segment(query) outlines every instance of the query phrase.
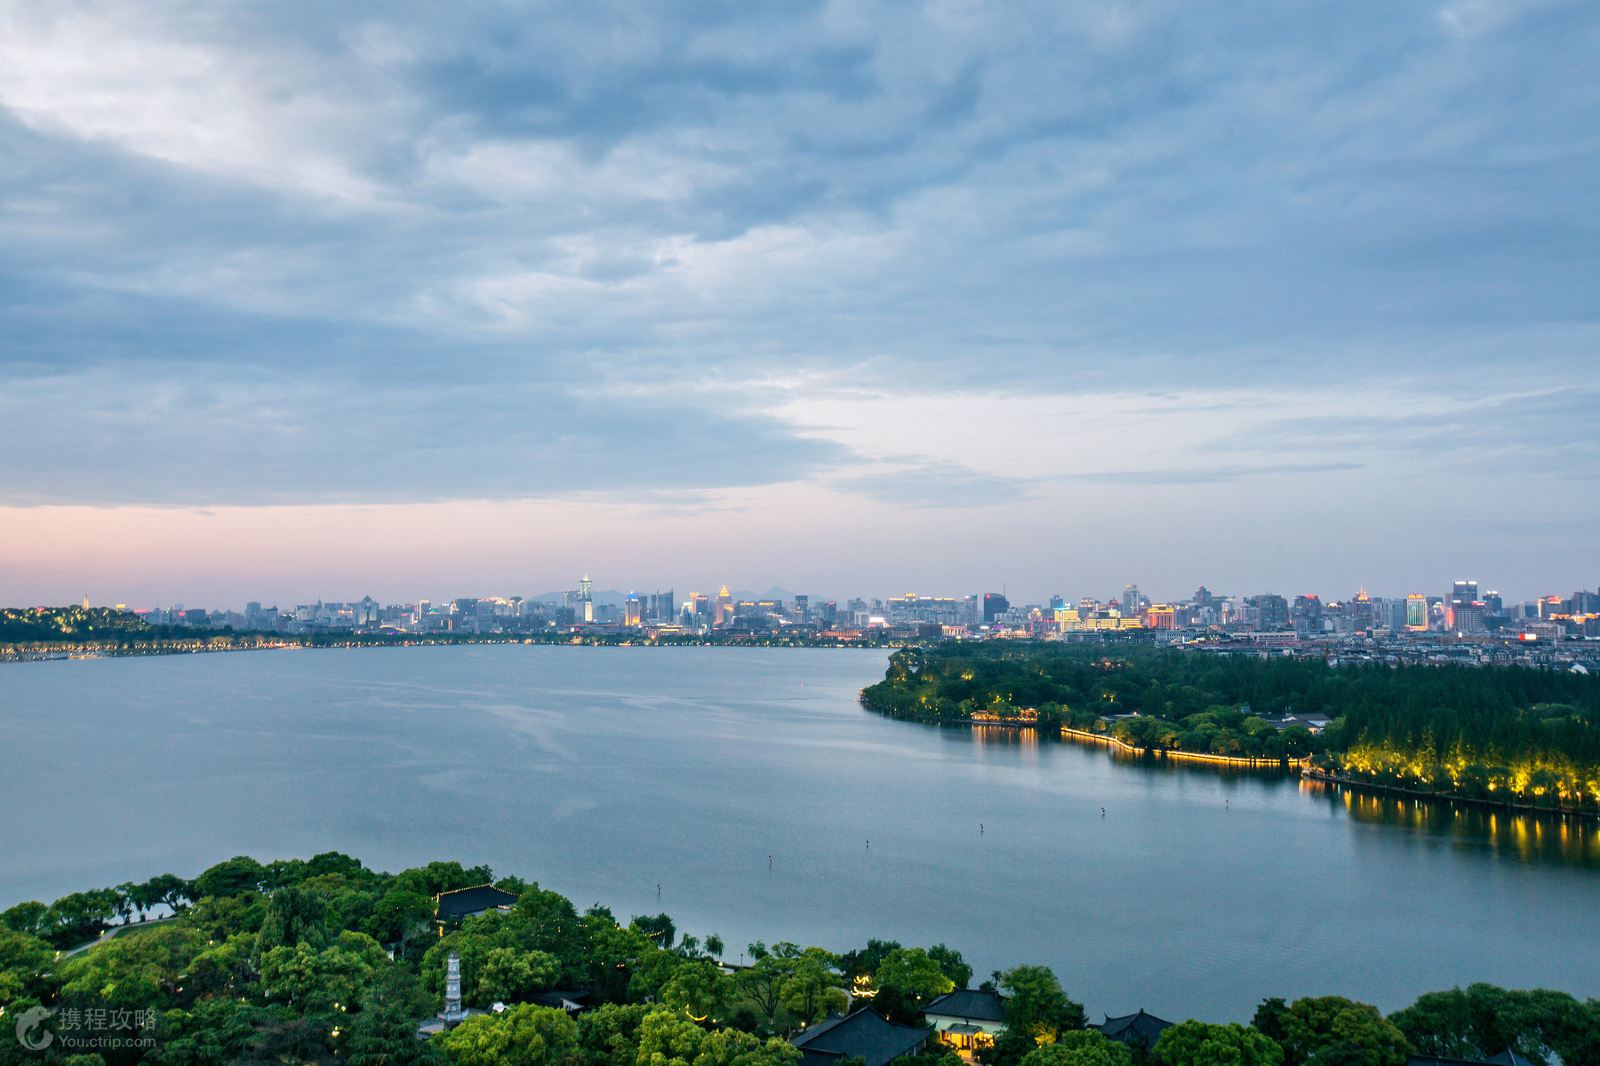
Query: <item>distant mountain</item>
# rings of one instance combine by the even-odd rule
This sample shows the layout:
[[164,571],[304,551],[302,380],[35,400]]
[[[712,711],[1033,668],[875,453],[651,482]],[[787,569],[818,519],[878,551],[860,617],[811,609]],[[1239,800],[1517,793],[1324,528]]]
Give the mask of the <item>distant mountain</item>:
[[775,586],[761,592],[744,589],[732,590],[731,595],[737,600],[777,600],[792,601],[796,594],[788,589]]

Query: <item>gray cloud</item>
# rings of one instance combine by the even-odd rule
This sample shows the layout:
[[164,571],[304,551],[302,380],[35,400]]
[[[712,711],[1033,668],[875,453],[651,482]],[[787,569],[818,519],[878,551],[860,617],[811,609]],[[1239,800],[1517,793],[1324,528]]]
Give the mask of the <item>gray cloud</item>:
[[[11,459],[0,493],[8,500],[222,502],[498,498],[567,491],[700,490],[810,478],[914,508],[949,490],[986,503],[1027,499],[1038,482],[925,463],[889,474],[764,416],[769,378],[804,367],[883,389],[1062,391],[1156,387],[1177,395],[1218,383],[1310,386],[1392,378],[1431,382],[1444,395],[1484,389],[1512,363],[1529,387],[1599,388],[1595,187],[1600,186],[1599,87],[1585,72],[1600,40],[1600,16],[1578,0],[1496,8],[1372,3],[1303,10],[1251,2],[1224,16],[1182,4],[983,7],[700,6],[637,10],[489,7],[443,13],[282,4],[248,11],[182,3],[53,6],[17,16],[0,64],[0,445]],[[1596,457],[1588,438],[1544,435],[1551,416],[1505,409],[1464,438],[1453,424],[1318,425],[1317,448],[1354,448],[1398,433],[1419,454],[1446,440],[1457,468],[1499,470],[1528,460],[1573,477],[1592,476]],[[1080,479],[1153,486],[1361,468],[1373,480],[1401,476],[1364,455],[1284,464],[1276,452],[1308,432],[1300,415],[1228,446],[1240,454]],[[142,468],[110,474],[103,458],[133,440]],[[713,408],[682,397],[708,380],[724,387]],[[642,379],[662,383],[659,401],[625,390]],[[49,433],[60,411],[74,419],[67,440]]]
[[[1575,386],[1544,392],[1475,397],[1439,396],[1435,405],[1421,403],[1413,415],[1391,412],[1382,416],[1341,418],[1316,427],[1316,446],[1331,452],[1363,455],[1384,466],[1392,476],[1452,474],[1484,477],[1511,476],[1521,479],[1593,480],[1600,477],[1600,441],[1591,430],[1600,405],[1600,389]],[[1278,417],[1216,444],[1221,451],[1252,452],[1305,445],[1307,426],[1302,419]]]
[[1225,483],[1260,477],[1333,473],[1363,469],[1361,463],[1343,461],[1326,462],[1286,463],[1246,465],[1199,465],[1185,468],[1103,471],[1069,475],[1064,480],[1113,485],[1150,486],[1176,486]]
[[1027,497],[1038,482],[1034,479],[1009,477],[980,471],[958,463],[940,462],[912,462],[898,465],[893,469],[833,478],[828,483],[834,490],[866,497],[889,505],[922,509],[989,507],[1017,502]]
[[839,445],[802,439],[772,419],[732,413],[691,419],[675,406],[641,399],[603,400],[548,383],[459,382],[449,387],[396,383],[377,388],[329,373],[289,382],[245,374],[199,378],[176,366],[159,375],[82,377],[70,375],[16,382],[0,396],[0,423],[16,442],[0,492],[0,504],[96,503],[178,505],[386,502],[564,497],[624,499],[648,508],[707,509],[706,490],[804,479],[847,462],[851,454]]

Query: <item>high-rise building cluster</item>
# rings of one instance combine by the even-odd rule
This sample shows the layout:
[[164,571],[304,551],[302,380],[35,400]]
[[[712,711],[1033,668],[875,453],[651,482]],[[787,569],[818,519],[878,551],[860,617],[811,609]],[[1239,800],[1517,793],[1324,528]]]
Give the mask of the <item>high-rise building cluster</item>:
[[680,599],[672,588],[599,593],[586,573],[571,590],[532,597],[466,597],[445,601],[383,604],[369,596],[353,602],[320,602],[281,609],[251,601],[242,612],[189,609],[180,605],[140,612],[150,623],[296,633],[334,631],[445,634],[637,632],[648,634],[784,634],[851,638],[874,634],[901,639],[1041,638],[1074,639],[1084,635],[1143,632],[1172,642],[1215,637],[1267,647],[1372,641],[1534,643],[1600,639],[1600,592],[1580,591],[1511,604],[1473,580],[1455,580],[1448,593],[1374,596],[1363,590],[1344,598],[1324,600],[1318,593],[1223,595],[1202,585],[1186,598],[1154,601],[1131,582],[1110,598],[1053,596],[1043,604],[1013,604],[1004,591],[943,596],[912,593],[873,599],[819,600],[806,595],[733,593],[725,583],[714,592],[692,591]]

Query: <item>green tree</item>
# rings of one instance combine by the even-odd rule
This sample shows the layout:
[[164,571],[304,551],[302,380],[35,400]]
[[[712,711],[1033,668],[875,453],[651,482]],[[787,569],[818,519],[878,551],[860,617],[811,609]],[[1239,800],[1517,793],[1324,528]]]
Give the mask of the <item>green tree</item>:
[[1133,1066],[1134,1059],[1131,1051],[1121,1044],[1107,1039],[1095,1030],[1076,1030],[1061,1033],[1053,1043],[1037,1047],[1022,1058],[1020,1066]]
[[[847,977],[869,976],[875,973],[884,956],[903,946],[897,942],[874,939],[870,939],[865,947],[847,953],[841,956],[841,968]],[[751,945],[752,957],[755,957],[755,948],[759,945]]]
[[981,1055],[987,1066],[1017,1066],[1024,1057],[1037,1047],[1054,1041],[1060,1033],[1084,1028],[1087,1020],[1081,1005],[1067,998],[1053,972],[1045,966],[1023,965],[996,975],[999,985],[1007,994],[1002,1010],[1007,1027]]
[[645,1004],[603,1004],[596,1008],[582,1013],[577,1019],[580,1045],[592,1066],[609,1066],[613,1063],[633,1064],[638,1057],[638,1032],[644,1016],[659,1007]]
[[764,946],[758,942],[749,946],[755,960],[750,966],[736,973],[735,981],[742,994],[758,1007],[770,1025],[774,1020],[782,998],[781,991],[783,983],[792,972],[791,961],[769,953]]
[[838,957],[822,948],[809,947],[791,961],[790,974],[781,982],[780,993],[783,1005],[803,1024],[809,1024],[823,1019],[829,1012],[843,1012],[848,1005],[848,998],[841,986],[842,976],[838,969]]
[[800,1051],[779,1038],[762,1041],[755,1035],[734,1029],[707,1031],[676,1011],[661,1009],[645,1014],[639,1026],[636,1066],[792,1066],[800,1060]]
[[498,1014],[473,1015],[434,1040],[453,1063],[462,1066],[579,1066],[584,1060],[579,1048],[577,1024],[562,1010],[523,1003]]
[[629,967],[634,960],[651,950],[648,938],[639,929],[621,927],[608,911],[592,909],[581,918],[582,946],[577,972],[584,986],[604,1001],[619,1002],[626,999],[631,978]]
[[48,919],[49,907],[40,901],[26,901],[17,904],[0,914],[0,925],[24,934],[42,938],[49,933]]
[[63,961],[57,968],[63,995],[88,997],[98,1001],[97,1005],[117,1009],[146,1009],[171,1005],[174,990],[180,983],[179,976],[204,945],[203,938],[194,930],[177,926],[156,926],[109,940],[86,952]]
[[140,886],[140,894],[152,908],[157,905],[164,905],[175,912],[182,910],[197,897],[198,889],[194,883],[170,873],[164,873],[151,878]]
[[380,942],[397,943],[402,945],[427,929],[434,914],[433,900],[417,891],[396,885],[375,902],[368,930]]
[[629,925],[646,935],[656,947],[669,951],[674,947],[676,934],[674,922],[666,913],[651,916],[634,916]]
[[418,893],[430,899],[444,892],[491,883],[493,871],[484,866],[465,868],[458,862],[445,862],[430,862],[426,866],[408,869],[395,876],[395,886]]
[[195,880],[195,890],[200,897],[224,897],[259,892],[268,880],[268,872],[259,862],[246,856],[238,856],[208,868]]
[[1409,1052],[1409,1046],[1403,1033],[1381,1015],[1375,1007],[1337,996],[1301,998],[1285,1008],[1281,999],[1268,999],[1257,1009],[1254,1026],[1282,1046],[1286,1066],[1404,1066]]
[[52,966],[54,953],[50,945],[36,936],[0,926],[0,1004],[10,1004],[24,996],[37,997],[43,992],[47,975]]
[[910,997],[920,1006],[954,989],[955,983],[928,951],[921,948],[896,948],[886,954],[880,962],[874,975],[875,982],[880,989],[894,989]]
[[257,959],[275,947],[294,947],[302,943],[318,950],[328,942],[327,905],[321,897],[297,885],[276,889],[269,898],[262,925],[257,934],[256,955]]
[[548,952],[562,961],[565,974],[577,980],[587,980],[584,963],[585,936],[586,930],[570,900],[553,891],[540,889],[536,884],[521,895],[514,909],[513,917],[516,925],[527,933],[526,948]]
[[211,943],[189,962],[185,989],[195,996],[237,996],[252,995],[258,991],[256,944],[256,935],[241,932],[219,943]]
[[55,901],[50,907],[44,920],[48,931],[47,938],[60,947],[68,947],[93,937],[105,929],[117,912],[118,896],[114,889],[97,889],[69,894]]
[[1284,1058],[1283,1050],[1278,1044],[1259,1030],[1234,1023],[1216,1024],[1190,1020],[1172,1026],[1163,1032],[1154,1049],[1155,1057],[1165,1066],[1282,1066]]
[[1027,1033],[1035,1037],[1053,1038],[1063,1030],[1081,1029],[1088,1023],[1082,1005],[1067,997],[1054,973],[1047,967],[1035,965],[1022,965],[1000,974],[1000,986],[1006,995],[1003,1010],[1008,1028]]
[[1402,1033],[1419,1054],[1450,1058],[1484,1057],[1488,1054],[1478,1045],[1474,1028],[1474,1013],[1466,992],[1457,989],[1423,994],[1409,1007],[1390,1016],[1390,1020]]
[[1466,988],[1425,994],[1410,1007],[1391,1016],[1391,1020],[1420,1053],[1483,1059],[1510,1049],[1541,1065],[1558,1056],[1563,1063],[1600,1062],[1600,1000],[1583,1003],[1564,993],[1545,990],[1509,990],[1481,983]]
[[478,974],[476,986],[476,1002],[483,1003],[503,1002],[516,1003],[528,1000],[534,993],[554,987],[560,975],[560,960],[545,951],[519,951],[513,948],[499,947],[488,950]]
[[345,1010],[361,1005],[389,960],[381,946],[364,934],[348,932],[341,933],[333,944],[319,951],[305,941],[293,947],[282,946],[271,949],[262,956],[260,968],[263,994],[269,998],[287,1002],[301,1012],[312,1013]]
[[967,988],[973,974],[972,968],[964,959],[960,952],[941,943],[934,945],[927,950],[927,954],[938,966],[941,971],[951,982],[955,988]]
[[727,999],[727,980],[718,967],[708,960],[691,960],[680,965],[661,988],[660,999],[664,1005],[679,1010],[696,1021],[703,1021],[719,1013]]
[[155,1056],[162,1066],[222,1066],[250,1060],[250,1046],[277,1008],[268,1009],[229,997],[208,997],[200,1000],[187,1010],[176,1009],[167,1011],[161,1019],[160,1036]]
[[356,1016],[343,1047],[344,1057],[354,1066],[442,1066],[445,1060],[441,1051],[430,1042],[417,1039],[417,1019],[397,1007],[364,1011]]

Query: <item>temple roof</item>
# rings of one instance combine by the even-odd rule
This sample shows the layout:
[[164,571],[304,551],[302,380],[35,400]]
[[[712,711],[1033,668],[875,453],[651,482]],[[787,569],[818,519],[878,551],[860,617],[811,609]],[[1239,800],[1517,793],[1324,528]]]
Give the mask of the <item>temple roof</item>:
[[802,1050],[805,1058],[820,1065],[847,1058],[861,1058],[867,1066],[885,1066],[895,1059],[911,1053],[922,1047],[929,1035],[929,1030],[890,1023],[868,1009],[847,1015],[834,1015],[794,1036],[789,1042]]
[[436,918],[440,921],[450,921],[484,912],[492,909],[513,906],[519,898],[514,894],[487,884],[479,886],[440,893],[436,898]]
[[1174,1024],[1147,1013],[1142,1008],[1132,1015],[1115,1017],[1108,1016],[1098,1028],[1105,1037],[1129,1045],[1148,1049],[1154,1047],[1162,1032]]
[[957,989],[933,1000],[924,1007],[924,1014],[1001,1023],[1004,1019],[1003,1007],[1004,997],[997,993],[979,990]]

